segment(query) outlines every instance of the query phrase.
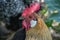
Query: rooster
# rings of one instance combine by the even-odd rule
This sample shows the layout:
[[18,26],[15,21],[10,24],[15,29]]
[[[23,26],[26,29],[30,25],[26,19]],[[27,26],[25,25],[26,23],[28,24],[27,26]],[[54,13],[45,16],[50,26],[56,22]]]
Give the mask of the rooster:
[[[24,38],[24,35],[21,35],[21,32],[24,33],[23,31],[20,31],[20,30],[13,35],[9,38],[7,40],[52,40],[51,34],[48,29],[45,23],[44,22],[40,17],[38,14],[35,13],[33,13],[34,16],[37,19],[37,22],[36,25],[34,27],[30,28],[26,31],[26,37]],[[21,36],[20,35],[21,35]]]
[[31,28],[27,31],[26,32],[26,39],[24,40],[52,40],[51,34],[50,33],[46,25],[43,20],[42,20],[38,14],[34,13],[34,15],[37,20],[37,25],[36,23],[35,27]]
[[[22,21],[22,27],[23,27],[23,29],[26,28],[27,31],[26,31],[26,38],[25,38],[25,32],[24,32],[25,30],[23,30],[21,31],[21,30],[19,30],[16,32],[15,35],[13,36],[12,40],[52,40],[51,35],[46,25],[45,24],[42,19],[39,17],[39,15],[36,14],[36,13],[34,14],[34,12],[36,12],[36,10],[39,10],[40,7],[40,3],[35,1],[35,2],[34,2],[30,5],[31,6],[24,9],[22,13],[22,17],[24,17],[24,20]],[[37,24],[35,25],[35,27],[31,28],[29,26],[30,26],[30,23],[29,23],[33,18],[36,18],[37,19]],[[30,14],[33,14],[33,15]],[[31,16],[33,16],[31,17]],[[27,19],[29,19],[27,20]],[[30,29],[28,30],[28,29]],[[30,15],[31,15],[31,16]],[[33,15],[34,15],[34,16]],[[30,17],[30,18],[29,18]],[[31,19],[30,19],[31,18]],[[9,39],[8,40],[9,40]]]

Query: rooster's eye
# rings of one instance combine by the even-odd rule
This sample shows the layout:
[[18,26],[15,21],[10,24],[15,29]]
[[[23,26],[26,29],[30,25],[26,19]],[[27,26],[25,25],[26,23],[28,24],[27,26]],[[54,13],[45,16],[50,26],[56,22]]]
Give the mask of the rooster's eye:
[[32,18],[30,15],[29,18]]

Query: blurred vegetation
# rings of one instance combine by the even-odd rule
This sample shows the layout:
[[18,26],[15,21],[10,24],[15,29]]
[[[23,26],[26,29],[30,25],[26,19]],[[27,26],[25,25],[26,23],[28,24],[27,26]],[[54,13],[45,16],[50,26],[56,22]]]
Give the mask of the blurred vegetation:
[[[46,4],[44,4],[46,6],[42,7],[42,9],[40,10],[40,14],[42,14],[44,19],[43,19],[48,27],[48,28],[52,28],[52,29],[49,29],[53,31],[53,34],[58,35],[57,37],[53,37],[53,40],[60,40],[60,21],[59,22],[57,18],[59,17],[59,10],[55,9],[54,10],[48,10],[48,8]],[[46,14],[47,16],[46,16],[46,19],[44,15]],[[47,11],[48,11],[48,14]],[[58,34],[59,34],[59,35]]]

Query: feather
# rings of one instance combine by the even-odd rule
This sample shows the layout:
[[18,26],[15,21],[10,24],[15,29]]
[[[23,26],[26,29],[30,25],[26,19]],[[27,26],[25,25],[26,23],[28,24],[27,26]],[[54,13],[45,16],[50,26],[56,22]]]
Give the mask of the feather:
[[40,16],[35,13],[34,12],[34,16],[35,16],[37,20],[37,25],[36,23],[35,27],[29,29],[31,30],[26,31],[26,39],[24,40],[52,40],[51,34],[50,33],[46,25],[42,19],[41,20]]

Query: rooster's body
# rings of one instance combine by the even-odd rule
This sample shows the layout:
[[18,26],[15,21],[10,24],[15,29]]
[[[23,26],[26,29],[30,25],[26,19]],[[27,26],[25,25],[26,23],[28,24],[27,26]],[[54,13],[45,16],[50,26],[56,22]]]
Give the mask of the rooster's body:
[[51,34],[50,33],[46,25],[40,17],[36,14],[34,14],[37,20],[37,23],[34,28],[29,29],[26,33],[26,39],[24,40],[52,40]]

